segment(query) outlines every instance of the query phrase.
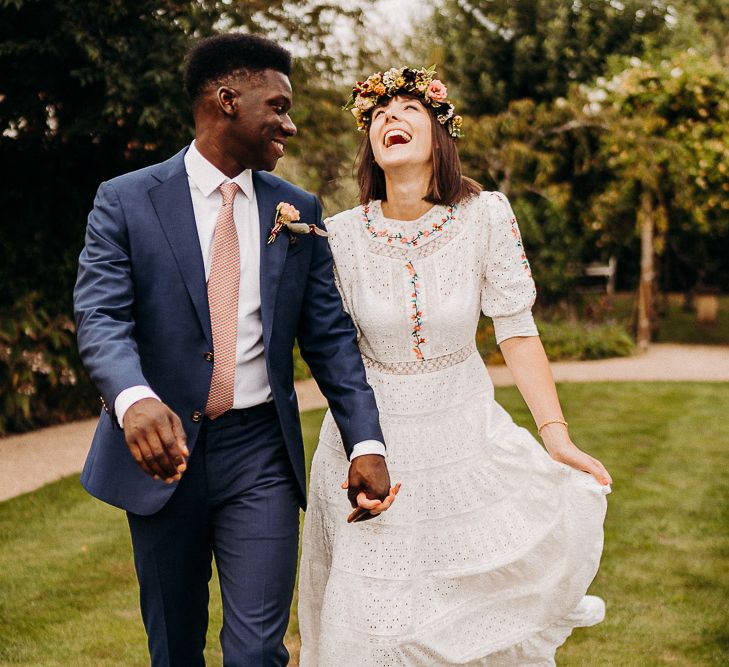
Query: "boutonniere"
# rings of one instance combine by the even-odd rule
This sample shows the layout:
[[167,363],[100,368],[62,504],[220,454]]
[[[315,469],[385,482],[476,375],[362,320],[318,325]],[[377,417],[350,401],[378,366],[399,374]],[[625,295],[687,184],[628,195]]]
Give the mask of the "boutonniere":
[[[284,202],[279,202],[276,207],[276,213],[274,222],[267,244],[273,243],[284,228],[288,229],[290,233],[317,235],[327,237],[328,233],[317,226],[313,224],[308,224],[300,222],[300,212],[291,204]],[[293,243],[297,240],[291,236],[291,242]]]

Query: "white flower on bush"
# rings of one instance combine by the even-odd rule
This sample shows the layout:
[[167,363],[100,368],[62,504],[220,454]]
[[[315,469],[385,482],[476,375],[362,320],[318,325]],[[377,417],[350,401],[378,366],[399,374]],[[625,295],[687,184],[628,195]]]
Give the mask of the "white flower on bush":
[[33,373],[40,373],[44,375],[49,375],[53,369],[46,359],[42,352],[39,351],[33,352],[26,350],[21,353],[23,360],[27,362],[30,368]]

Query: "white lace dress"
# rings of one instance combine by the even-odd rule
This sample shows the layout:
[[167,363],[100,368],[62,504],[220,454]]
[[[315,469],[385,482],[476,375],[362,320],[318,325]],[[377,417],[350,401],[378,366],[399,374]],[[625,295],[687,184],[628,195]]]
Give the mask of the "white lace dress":
[[330,413],[325,417],[312,467],[300,568],[299,619],[302,641],[301,664],[306,667],[342,667],[480,665],[554,665],[554,652],[581,620],[578,606],[596,572],[601,554],[607,489],[590,476],[554,461],[528,431],[516,425],[494,398],[493,384],[473,342],[481,310],[493,319],[498,341],[516,335],[537,335],[531,314],[535,291],[516,222],[505,195],[489,191],[452,208],[436,206],[418,220],[406,222],[384,219],[379,202],[340,213],[326,222],[344,304],[355,323],[369,381],[377,397],[392,481],[403,484],[393,508],[374,520],[348,525],[345,518],[351,509],[341,485],[349,470],[340,435]]

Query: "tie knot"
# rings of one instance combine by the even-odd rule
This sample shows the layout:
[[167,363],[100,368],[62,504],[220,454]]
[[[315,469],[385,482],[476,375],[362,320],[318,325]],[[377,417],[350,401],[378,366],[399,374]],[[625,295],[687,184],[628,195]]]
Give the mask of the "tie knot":
[[233,201],[236,194],[240,189],[237,183],[233,182],[229,182],[221,185],[219,188],[221,192],[223,200],[223,205],[231,205]]

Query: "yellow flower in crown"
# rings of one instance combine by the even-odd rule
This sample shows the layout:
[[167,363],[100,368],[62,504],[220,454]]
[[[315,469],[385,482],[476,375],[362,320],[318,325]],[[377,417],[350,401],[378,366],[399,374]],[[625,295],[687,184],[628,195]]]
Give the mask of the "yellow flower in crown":
[[379,104],[399,94],[406,94],[414,96],[424,104],[432,107],[439,123],[445,127],[454,140],[463,136],[461,116],[455,115],[455,106],[447,99],[447,89],[441,80],[436,78],[437,74],[434,65],[429,68],[414,69],[406,67],[390,69],[384,72],[375,72],[364,80],[356,83],[348,100],[343,108],[352,112],[356,119],[358,130],[365,131],[369,129],[372,110]]

